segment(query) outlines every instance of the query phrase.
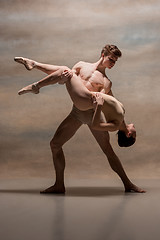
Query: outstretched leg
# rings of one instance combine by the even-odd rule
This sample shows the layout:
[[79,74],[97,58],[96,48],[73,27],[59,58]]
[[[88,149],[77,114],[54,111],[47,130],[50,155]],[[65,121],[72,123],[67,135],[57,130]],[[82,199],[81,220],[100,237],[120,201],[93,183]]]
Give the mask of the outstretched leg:
[[131,182],[127,176],[121,163],[118,157],[113,150],[113,149],[109,141],[109,133],[107,132],[102,132],[94,130],[89,126],[90,129],[93,135],[104,153],[107,157],[110,165],[113,170],[118,174],[121,179],[124,185],[125,191],[126,192],[130,192],[132,191],[140,193],[144,193],[145,191],[142,189],[138,187]]
[[25,66],[27,70],[32,70],[34,68],[42,71],[49,75],[50,74],[58,70],[60,66],[48,64],[41,63],[34,60],[22,57],[15,57],[14,60],[19,63],[24,65]]
[[66,119],[61,123],[56,132],[53,138],[50,143],[52,153],[56,176],[56,180],[54,185],[41,192],[42,193],[65,193],[64,179],[65,159],[64,154],[62,148],[63,145],[72,137],[82,124],[81,122],[70,115],[68,115]]
[[18,93],[20,95],[31,92],[32,93],[37,94],[39,93],[39,89],[45,86],[51,85],[52,84],[56,84],[57,82],[61,84],[64,84],[68,79],[68,78],[64,76],[62,78],[62,72],[63,74],[64,70],[71,70],[68,67],[64,66],[60,66],[58,70],[52,73],[39,81],[29,85],[21,89]]
[[24,65],[25,66],[27,70],[31,70],[36,66],[36,62],[33,60],[27,58],[19,57],[15,57],[14,60],[19,63]]

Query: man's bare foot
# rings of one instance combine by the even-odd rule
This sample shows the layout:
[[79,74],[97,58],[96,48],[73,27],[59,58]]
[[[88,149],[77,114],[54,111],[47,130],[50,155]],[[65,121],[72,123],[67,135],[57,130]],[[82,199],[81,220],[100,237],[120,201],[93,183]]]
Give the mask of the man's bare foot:
[[38,94],[39,93],[39,89],[36,83],[34,84],[32,84],[25,87],[20,90],[19,90],[18,94],[20,95],[31,92],[31,93]]
[[65,192],[65,187],[63,186],[59,187],[55,185],[52,186],[42,191],[39,192],[42,194],[64,194]]
[[145,193],[146,191],[140,188],[133,184],[128,185],[130,186],[125,186],[125,192],[134,192],[141,193]]
[[14,60],[19,63],[24,65],[25,66],[27,70],[32,70],[35,66],[36,65],[34,60],[33,62],[33,60],[21,57],[15,57]]

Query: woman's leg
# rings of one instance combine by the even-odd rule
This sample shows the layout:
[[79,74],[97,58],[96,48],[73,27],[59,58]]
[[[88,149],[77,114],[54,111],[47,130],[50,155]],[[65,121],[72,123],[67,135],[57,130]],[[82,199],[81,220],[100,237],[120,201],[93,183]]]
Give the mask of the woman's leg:
[[50,74],[44,78],[39,81],[29,85],[21,89],[18,93],[20,95],[30,92],[35,93],[33,94],[37,94],[39,93],[39,89],[45,86],[47,86],[53,84],[59,83],[62,84],[69,79],[67,78],[64,77],[64,75],[62,79],[62,74],[64,71],[65,70],[71,70],[68,67],[64,66],[59,66],[59,68],[54,72]]
[[49,75],[54,72],[55,72],[60,68],[62,67],[60,66],[54,65],[41,63],[37,62],[35,64],[35,68],[44,72]]
[[34,60],[22,57],[15,57],[14,60],[19,63],[24,65],[25,66],[27,70],[32,70],[34,68],[42,71],[49,75],[50,74],[56,71],[61,67],[59,66],[48,64],[41,63]]

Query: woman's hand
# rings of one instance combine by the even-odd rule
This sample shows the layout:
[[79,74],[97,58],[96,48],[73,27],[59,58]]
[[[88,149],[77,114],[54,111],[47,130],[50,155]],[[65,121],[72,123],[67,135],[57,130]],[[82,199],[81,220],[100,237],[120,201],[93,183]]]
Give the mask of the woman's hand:
[[104,102],[104,100],[102,96],[98,93],[93,93],[92,98],[94,109],[97,105],[101,105],[102,106]]

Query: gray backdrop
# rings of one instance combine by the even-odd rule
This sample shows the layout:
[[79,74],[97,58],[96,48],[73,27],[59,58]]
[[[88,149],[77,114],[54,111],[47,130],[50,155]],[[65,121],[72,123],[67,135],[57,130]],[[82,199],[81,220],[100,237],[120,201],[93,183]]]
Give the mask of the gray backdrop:
[[[117,45],[122,51],[123,55],[112,70],[108,70],[107,74],[113,83],[113,93],[126,107],[126,122],[133,122],[137,129],[137,142],[132,148],[122,149],[117,146],[117,137],[115,133],[110,134],[113,147],[120,158],[129,176],[136,178],[159,178],[160,168],[159,157],[160,153],[159,142],[159,120],[160,116],[159,103],[159,66],[160,54],[159,39],[160,2],[156,0],[111,0],[84,0],[80,1],[68,0],[51,1],[47,0],[24,1],[14,0],[0,0],[0,28],[1,32],[0,45],[0,66],[1,70],[0,83],[1,114],[0,129],[1,133],[0,144],[0,174],[2,178],[25,177],[53,177],[53,170],[49,142],[59,124],[67,115],[70,111],[72,103],[64,86],[56,85],[43,88],[39,95],[28,94],[21,96],[17,95],[18,90],[28,84],[43,78],[45,74],[36,70],[29,72],[22,66],[13,61],[14,56],[23,56],[47,63],[72,66],[80,60],[92,62],[97,61],[100,55],[101,48],[107,43]],[[114,177],[106,159],[86,126],[83,126],[77,133],[64,147],[67,162],[66,175],[80,177]]]

